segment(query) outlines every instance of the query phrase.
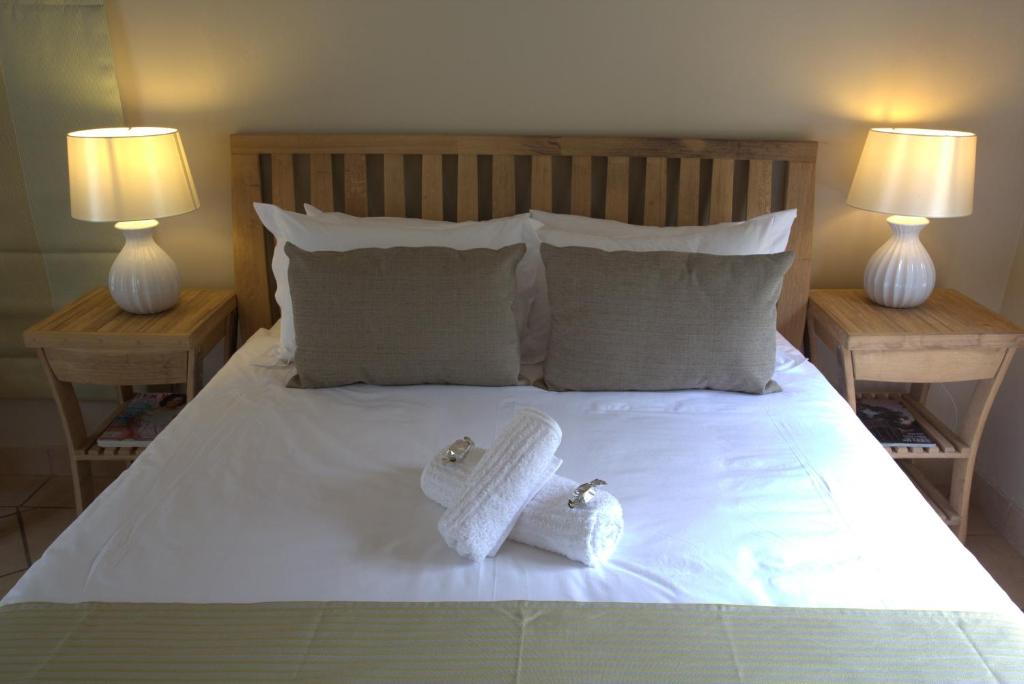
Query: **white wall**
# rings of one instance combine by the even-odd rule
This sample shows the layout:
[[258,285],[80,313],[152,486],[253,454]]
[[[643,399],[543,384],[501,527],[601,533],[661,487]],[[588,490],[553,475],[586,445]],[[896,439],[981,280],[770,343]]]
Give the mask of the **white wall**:
[[[934,221],[923,237],[938,266],[940,286],[953,286],[1024,325],[1024,246],[1018,249],[1024,213],[1024,1],[858,0],[719,0],[713,1],[507,0],[108,0],[109,26],[119,86],[128,123],[181,127],[203,206],[198,212],[161,221],[158,239],[178,262],[187,286],[228,286],[232,283],[228,134],[243,131],[359,131],[649,134],[814,139],[820,141],[813,282],[817,287],[858,286],[867,257],[888,235],[883,216],[847,208],[843,202],[867,127],[883,123],[970,129],[979,135],[976,206],[971,218]],[[1024,352],[1020,353],[995,407],[982,447],[978,479],[1000,488],[1002,511],[1018,505],[1024,540]],[[20,445],[13,415],[0,410],[0,442]]]
[[353,131],[679,134],[814,139],[820,141],[814,265],[815,286],[857,286],[867,257],[888,235],[884,217],[846,207],[843,201],[868,127],[877,123],[970,129],[979,135],[976,208],[972,218],[935,221],[923,237],[937,264],[940,286],[954,286],[996,309],[1001,303],[1024,213],[1024,88],[1024,3],[1019,2],[755,0],[714,2],[573,0],[552,1],[386,0],[109,0],[110,29],[121,94],[129,123],[178,126],[182,131],[203,205],[195,214],[164,220],[158,238],[179,263],[186,285],[228,285],[232,282],[228,134],[245,131]]
[[[987,517],[1024,554],[1024,349],[1018,351],[1005,379],[1003,387],[994,404],[981,445],[976,475],[980,481],[977,489]],[[1018,246],[1014,265],[1006,291],[1002,314],[1024,328],[1024,235]]]
[[[859,286],[864,263],[888,234],[883,216],[849,208],[843,203],[867,128],[880,124],[967,129],[979,135],[975,210],[972,217],[934,221],[922,238],[937,263],[939,286],[955,287],[998,311],[1014,264],[1024,215],[1024,2],[941,0],[772,1],[446,0],[108,0],[110,31],[121,95],[128,123],[180,127],[203,205],[193,214],[162,221],[158,239],[179,263],[186,286],[226,286],[232,283],[228,135],[235,131],[600,133],[813,139],[820,141],[812,282],[819,287]],[[1024,375],[1019,361],[996,410],[983,461],[983,476],[1001,481],[1016,500],[1024,502],[1023,436],[1019,411]],[[1024,266],[1018,265],[1006,312],[1024,323]]]

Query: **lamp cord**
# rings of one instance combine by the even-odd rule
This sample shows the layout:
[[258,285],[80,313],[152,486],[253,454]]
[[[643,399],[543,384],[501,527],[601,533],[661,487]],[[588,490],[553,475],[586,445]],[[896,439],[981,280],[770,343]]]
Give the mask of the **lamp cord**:
[[952,407],[954,420],[953,422],[958,432],[960,428],[959,421],[959,413],[957,404],[952,394],[949,390],[946,384],[939,384],[948,399]]

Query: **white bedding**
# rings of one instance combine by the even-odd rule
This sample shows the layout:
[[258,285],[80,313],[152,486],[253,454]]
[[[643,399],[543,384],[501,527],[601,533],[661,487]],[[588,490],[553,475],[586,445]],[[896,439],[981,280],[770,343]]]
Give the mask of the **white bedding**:
[[[69,527],[9,593],[3,602],[58,601],[250,602],[296,600],[550,600],[723,603],[768,605],[1017,611],[1006,595],[936,516],[818,371],[780,337],[776,377],[784,392],[761,396],[708,391],[656,393],[550,393],[532,387],[484,388],[437,386],[394,388],[363,386],[325,390],[285,389],[289,369],[253,366],[276,339],[265,331],[252,338],[147,451]],[[474,566],[445,546],[435,527],[442,510],[419,492],[419,469],[440,447],[467,433],[484,447],[518,406],[533,405],[557,418],[564,430],[561,474],[579,481],[603,477],[624,508],[627,534],[607,566],[595,570],[554,555],[509,541],[495,558]]]

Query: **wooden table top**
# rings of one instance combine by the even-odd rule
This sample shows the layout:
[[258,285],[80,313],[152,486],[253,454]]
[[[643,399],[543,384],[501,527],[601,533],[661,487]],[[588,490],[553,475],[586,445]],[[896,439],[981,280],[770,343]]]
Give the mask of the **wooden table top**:
[[834,331],[850,350],[867,345],[874,346],[888,338],[902,341],[904,347],[907,339],[920,339],[925,344],[947,344],[968,343],[983,346],[1014,346],[1024,340],[1024,329],[953,289],[936,289],[928,300],[918,307],[905,309],[888,308],[871,302],[862,289],[817,289],[810,292],[810,304],[829,317],[838,329]]
[[117,305],[106,288],[100,287],[93,290],[26,330],[23,335],[26,346],[32,348],[55,347],[82,348],[189,348],[208,329],[211,320],[222,318],[236,307],[234,291],[224,289],[183,289],[179,301],[173,308],[157,314],[141,315],[125,312]]

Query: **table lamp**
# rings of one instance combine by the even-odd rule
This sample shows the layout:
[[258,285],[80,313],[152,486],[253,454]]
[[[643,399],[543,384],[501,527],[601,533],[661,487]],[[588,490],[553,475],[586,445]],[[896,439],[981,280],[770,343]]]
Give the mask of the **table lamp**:
[[878,304],[896,308],[910,308],[925,302],[935,286],[935,270],[933,262],[919,239],[919,234],[932,218],[968,216],[972,213],[976,143],[976,135],[967,132],[906,128],[873,128],[869,132],[846,202],[854,207],[887,214],[893,236],[869,259],[864,276],[864,288],[869,298]]
[[143,127],[121,127],[75,131],[67,135],[68,163],[71,213],[74,218],[93,222],[115,222],[115,227],[123,232],[125,245],[114,261],[108,276],[108,287],[113,298],[124,311],[139,314],[153,314],[173,307],[178,300],[180,285],[178,270],[172,259],[153,239],[153,230],[159,224],[156,219],[189,212],[199,207],[199,201],[178,130],[171,128]]

